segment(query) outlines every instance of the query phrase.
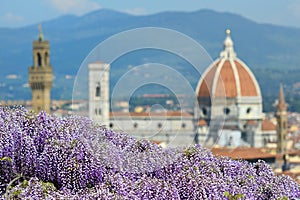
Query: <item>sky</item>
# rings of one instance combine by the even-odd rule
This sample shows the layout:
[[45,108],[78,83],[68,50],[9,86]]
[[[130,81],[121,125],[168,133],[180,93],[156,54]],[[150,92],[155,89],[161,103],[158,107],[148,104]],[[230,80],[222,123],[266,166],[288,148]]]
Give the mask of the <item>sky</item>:
[[105,8],[137,15],[147,15],[165,11],[194,11],[202,9],[210,9],[222,12],[229,12],[241,15],[245,17],[260,23],[268,23],[293,27],[300,27],[300,0],[0,0],[0,27],[20,27],[38,23],[58,17],[67,14],[71,14],[80,16],[97,9]]

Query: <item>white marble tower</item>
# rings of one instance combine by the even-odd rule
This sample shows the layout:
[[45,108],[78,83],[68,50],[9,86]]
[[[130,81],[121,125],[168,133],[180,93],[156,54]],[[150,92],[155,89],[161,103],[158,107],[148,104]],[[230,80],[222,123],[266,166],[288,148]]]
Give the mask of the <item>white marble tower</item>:
[[109,76],[110,66],[111,65],[100,62],[96,62],[94,63],[90,63],[88,67],[89,71],[89,76],[88,74],[89,82],[89,118],[93,120],[95,122],[101,125],[105,125],[108,126],[109,120],[109,108],[110,110],[109,101]]

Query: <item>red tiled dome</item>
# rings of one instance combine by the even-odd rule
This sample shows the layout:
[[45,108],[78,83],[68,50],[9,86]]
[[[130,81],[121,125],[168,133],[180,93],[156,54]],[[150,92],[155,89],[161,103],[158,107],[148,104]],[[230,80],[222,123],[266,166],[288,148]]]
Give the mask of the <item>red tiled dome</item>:
[[233,43],[228,33],[227,37],[224,43],[225,50],[221,52],[220,58],[215,61],[206,71],[202,77],[198,85],[197,90],[197,96],[201,98],[202,97],[212,97],[210,96],[219,97],[233,98],[242,97],[249,97],[260,96],[260,89],[258,84],[254,76],[248,67],[242,61],[237,58],[235,53],[233,49]]

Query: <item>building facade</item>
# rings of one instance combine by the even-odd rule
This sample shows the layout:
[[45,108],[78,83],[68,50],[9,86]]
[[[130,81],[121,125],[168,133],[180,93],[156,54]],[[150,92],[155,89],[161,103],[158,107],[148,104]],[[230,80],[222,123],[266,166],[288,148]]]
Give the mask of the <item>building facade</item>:
[[241,145],[247,145],[255,147],[262,146],[261,125],[263,115],[262,114],[262,99],[259,85],[253,74],[247,65],[237,57],[237,55],[234,50],[234,44],[230,36],[230,30],[225,31],[227,35],[224,44],[224,50],[220,53],[220,57],[213,62],[204,73],[198,84],[196,93],[198,101],[197,107],[200,109],[195,109],[197,120],[205,120],[211,129],[206,133],[198,133],[202,138],[204,143],[209,145],[216,144]]
[[32,91],[32,109],[37,113],[43,110],[50,114],[51,92],[52,85],[53,79],[53,72],[52,68],[50,64],[50,46],[49,41],[45,40],[43,35],[41,25],[39,28],[39,33],[38,40],[33,41],[33,66],[30,66],[28,70],[29,72],[29,84]]
[[172,146],[185,145],[193,144],[194,134],[193,115],[185,112],[169,111],[163,113],[161,112],[142,112],[138,113],[134,112],[110,112],[109,85],[109,79],[110,65],[100,62],[95,62],[88,65],[89,73],[88,72],[89,96],[89,118],[100,125],[103,125],[119,132],[125,132],[136,138],[150,140],[161,143],[165,143]]
[[[224,48],[220,55],[220,57],[209,66],[199,81],[196,91],[197,101],[195,104],[194,113],[180,112],[150,113],[109,113],[108,109],[104,112],[102,112],[103,118],[102,122],[105,123],[107,118],[109,127],[117,131],[123,131],[129,134],[167,143],[171,141],[174,145],[188,145],[194,143],[199,143],[205,146],[242,146],[263,147],[263,140],[261,126],[263,117],[262,108],[262,99],[259,85],[253,74],[247,65],[238,58],[234,50],[234,44],[231,38],[229,29],[224,43]],[[95,120],[95,104],[110,105],[104,102],[96,102],[93,98],[95,87],[99,84],[109,85],[108,78],[103,80],[108,82],[102,83],[98,83],[90,79],[90,87],[94,88],[90,92],[90,118]],[[93,69],[89,67],[90,73],[90,77],[97,73]],[[100,116],[96,121],[101,122]],[[109,101],[108,95],[105,99]],[[109,95],[109,93],[104,94]]]

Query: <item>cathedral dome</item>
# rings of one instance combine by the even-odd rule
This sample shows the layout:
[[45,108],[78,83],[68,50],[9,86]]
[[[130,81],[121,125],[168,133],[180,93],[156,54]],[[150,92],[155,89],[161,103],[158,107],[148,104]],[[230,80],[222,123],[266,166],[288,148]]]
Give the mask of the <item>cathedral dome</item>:
[[229,98],[254,97],[258,97],[261,98],[261,94],[259,86],[253,74],[246,64],[239,59],[237,57],[233,47],[233,42],[230,36],[230,31],[226,30],[227,36],[224,42],[224,49],[221,53],[219,58],[212,63],[205,72],[202,77],[198,84],[197,90],[197,94],[198,98],[224,97]]

